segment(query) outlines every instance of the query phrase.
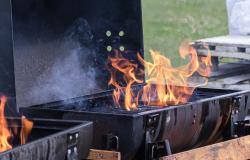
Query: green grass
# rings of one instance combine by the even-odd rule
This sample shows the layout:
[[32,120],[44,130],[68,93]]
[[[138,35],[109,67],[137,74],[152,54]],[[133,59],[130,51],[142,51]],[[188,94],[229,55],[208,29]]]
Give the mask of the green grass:
[[227,34],[227,16],[225,0],[142,0],[143,10],[144,39],[145,49],[145,55],[146,59],[149,59],[149,49],[153,49],[161,51],[164,55],[169,56],[175,66],[181,64],[178,52],[180,43],[186,40],[194,40],[202,38],[205,38]]

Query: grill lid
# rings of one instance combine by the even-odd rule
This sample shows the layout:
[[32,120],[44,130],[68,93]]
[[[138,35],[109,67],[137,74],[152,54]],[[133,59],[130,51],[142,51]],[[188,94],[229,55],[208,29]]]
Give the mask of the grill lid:
[[8,0],[1,0],[0,3],[0,56],[0,93],[5,95],[9,97],[15,97],[15,93],[14,70],[12,48],[13,48],[12,43],[12,29],[11,14],[11,10],[10,1]]
[[122,0],[58,0],[26,0],[25,2],[17,0],[12,0],[14,49],[14,57],[17,107],[24,107],[81,96],[94,93],[108,89],[108,80],[110,76],[106,67],[107,63],[107,56],[112,53],[114,49],[121,50],[127,58],[136,61],[136,53],[140,51],[141,55],[143,51],[142,22],[141,17],[141,4],[140,0],[134,0],[130,1]]

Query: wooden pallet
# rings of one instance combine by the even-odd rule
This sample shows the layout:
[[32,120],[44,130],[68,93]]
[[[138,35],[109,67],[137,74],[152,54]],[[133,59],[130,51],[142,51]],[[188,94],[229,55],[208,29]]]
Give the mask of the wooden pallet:
[[[202,87],[206,88],[223,89],[242,90],[250,90],[250,64],[232,63],[227,63],[219,66],[219,68],[217,71],[213,71],[208,79],[209,79],[208,84],[205,86]],[[192,76],[192,81],[197,82],[195,81],[199,82],[202,81],[200,76],[194,76],[193,78]]]
[[198,50],[198,54],[202,56],[207,55],[207,49],[204,48],[204,44],[208,46],[210,50],[213,57],[219,57],[236,58],[241,59],[250,60],[250,36],[222,36],[218,37],[210,38],[198,40],[194,42],[194,45],[197,49]]
[[214,88],[224,89],[243,90],[250,90],[250,64],[248,64],[237,62],[239,63],[228,63],[220,65],[219,66],[217,71],[212,72],[211,76],[209,78],[209,82],[207,86],[205,87]]
[[88,160],[121,160],[121,156],[120,152],[111,151],[101,150],[91,149],[89,153],[89,155],[87,159]]
[[165,157],[160,158],[160,160],[246,160],[250,159],[250,136],[245,136],[247,137],[243,137],[215,144],[209,146],[203,147],[188,151],[180,153]]
[[[207,87],[212,88],[217,88],[243,90],[250,90],[250,51],[250,36],[221,36],[218,37],[203,39],[195,41],[193,44],[196,48],[199,56],[205,56],[208,52],[206,48],[204,48],[204,44],[209,47],[212,57],[213,68],[213,72],[209,79],[209,83],[208,83]],[[222,57],[227,58],[234,58],[239,59],[239,61],[225,64],[220,64],[222,63],[218,60]]]

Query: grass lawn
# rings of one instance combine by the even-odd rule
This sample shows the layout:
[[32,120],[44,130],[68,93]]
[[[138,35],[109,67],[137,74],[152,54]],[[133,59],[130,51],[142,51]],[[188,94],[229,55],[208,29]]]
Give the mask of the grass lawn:
[[226,0],[142,0],[143,10],[144,39],[145,49],[145,56],[147,60],[150,56],[149,55],[149,49],[155,49],[161,51],[165,55],[169,57],[173,60],[173,64],[176,65],[180,64],[179,56],[178,51],[180,43],[185,40],[192,40],[227,34],[227,19],[226,4]]

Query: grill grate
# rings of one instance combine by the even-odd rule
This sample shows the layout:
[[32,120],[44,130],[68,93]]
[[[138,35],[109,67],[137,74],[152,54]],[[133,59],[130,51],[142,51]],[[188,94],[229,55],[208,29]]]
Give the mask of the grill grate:
[[[107,95],[96,98],[91,98],[86,100],[80,99],[76,101],[68,100],[69,101],[59,102],[62,104],[58,105],[55,105],[57,104],[51,105],[43,106],[43,108],[59,110],[71,111],[75,111],[77,112],[81,111],[86,112],[104,113],[123,114],[134,114],[146,111],[148,111],[161,108],[163,107],[151,106],[139,105],[138,109],[130,111],[129,112],[122,108],[125,108],[123,107],[115,107],[111,94],[105,94]],[[232,93],[232,91],[203,89],[196,89],[193,94],[190,98],[188,103],[193,102],[200,100],[214,97],[226,94],[227,93]]]

